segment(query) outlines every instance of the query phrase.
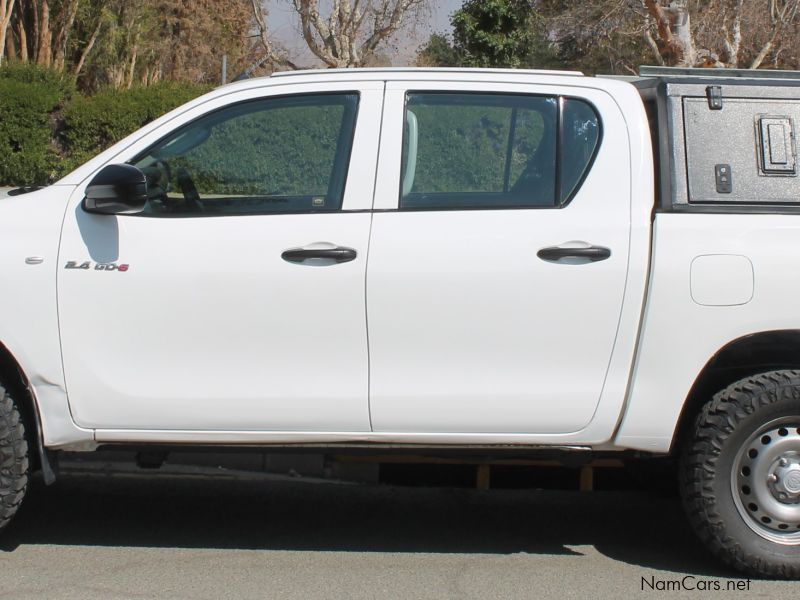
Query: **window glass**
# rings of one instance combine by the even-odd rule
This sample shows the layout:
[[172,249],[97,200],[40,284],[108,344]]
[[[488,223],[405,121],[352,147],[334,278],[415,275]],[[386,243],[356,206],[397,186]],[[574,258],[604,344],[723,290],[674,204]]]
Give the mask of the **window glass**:
[[556,206],[556,162],[557,98],[550,97],[492,94],[413,93],[407,99],[406,131],[404,136],[401,208],[451,209],[456,208],[494,208],[528,206]]
[[600,137],[600,123],[594,108],[584,100],[563,98],[552,97],[500,94],[410,93],[407,99],[402,161],[401,208],[420,209],[555,207],[565,204],[581,184],[597,150]]
[[563,202],[569,199],[581,182],[592,161],[599,139],[599,123],[597,115],[591,105],[581,100],[575,99],[564,99],[562,107],[563,133],[561,148],[561,185]]
[[248,214],[340,210],[353,137],[358,98],[356,94],[337,94],[274,98],[243,103],[225,108],[205,116],[162,140],[132,163],[145,172],[148,180],[148,204],[144,212],[151,215]]

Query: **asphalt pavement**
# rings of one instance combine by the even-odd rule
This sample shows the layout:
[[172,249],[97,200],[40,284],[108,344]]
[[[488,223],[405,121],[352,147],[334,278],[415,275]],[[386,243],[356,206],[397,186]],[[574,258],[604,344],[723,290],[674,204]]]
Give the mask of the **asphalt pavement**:
[[721,565],[702,548],[685,521],[677,499],[640,492],[581,492],[413,487],[194,477],[71,475],[48,488],[35,484],[17,519],[0,538],[0,598],[104,598],[191,598],[390,599],[621,598],[665,595],[676,598],[709,595],[749,598],[797,597],[798,582],[747,581]]

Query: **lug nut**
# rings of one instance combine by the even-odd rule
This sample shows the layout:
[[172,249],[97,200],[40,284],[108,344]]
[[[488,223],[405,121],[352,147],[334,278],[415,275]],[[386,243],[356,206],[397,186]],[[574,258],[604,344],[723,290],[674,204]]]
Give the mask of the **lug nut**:
[[768,481],[772,483],[774,483],[778,481],[778,477],[777,475],[773,473],[768,476]]
[[780,458],[779,463],[779,464],[781,467],[785,467],[788,463],[787,459],[785,458]]

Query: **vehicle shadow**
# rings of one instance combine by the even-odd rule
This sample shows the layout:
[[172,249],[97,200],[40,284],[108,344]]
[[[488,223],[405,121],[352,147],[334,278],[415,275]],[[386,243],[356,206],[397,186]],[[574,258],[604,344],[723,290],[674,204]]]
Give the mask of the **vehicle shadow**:
[[645,568],[713,577],[736,577],[703,549],[686,522],[677,499],[660,497],[643,492],[578,492],[519,490],[494,490],[486,492],[453,488],[415,488],[321,483],[127,477],[70,477],[63,478],[52,487],[34,486],[16,520],[0,539],[0,552],[12,552],[25,545],[198,548],[357,552],[496,554],[520,553],[582,556],[579,546],[592,546],[610,559]]

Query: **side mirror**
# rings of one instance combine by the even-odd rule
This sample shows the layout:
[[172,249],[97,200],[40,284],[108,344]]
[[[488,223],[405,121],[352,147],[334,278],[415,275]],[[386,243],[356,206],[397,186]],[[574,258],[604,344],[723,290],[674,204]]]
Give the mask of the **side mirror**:
[[93,179],[87,187],[85,197],[82,204],[85,211],[98,214],[135,214],[141,212],[144,208],[148,199],[146,176],[140,169],[132,165],[124,164],[116,164],[104,167]]

